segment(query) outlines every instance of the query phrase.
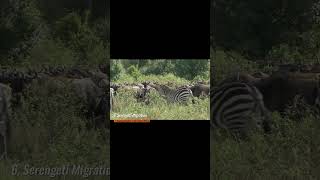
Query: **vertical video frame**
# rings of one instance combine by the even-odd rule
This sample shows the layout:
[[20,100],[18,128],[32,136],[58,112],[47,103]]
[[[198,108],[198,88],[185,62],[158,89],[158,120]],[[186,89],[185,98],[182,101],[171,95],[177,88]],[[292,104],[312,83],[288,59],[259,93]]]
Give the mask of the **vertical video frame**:
[[142,59],[136,60],[116,59],[112,59],[110,69],[111,82],[110,91],[110,114],[112,120],[121,121],[127,121],[174,120],[209,120],[209,109],[210,73],[210,59],[190,60],[180,60],[162,59],[156,60]]

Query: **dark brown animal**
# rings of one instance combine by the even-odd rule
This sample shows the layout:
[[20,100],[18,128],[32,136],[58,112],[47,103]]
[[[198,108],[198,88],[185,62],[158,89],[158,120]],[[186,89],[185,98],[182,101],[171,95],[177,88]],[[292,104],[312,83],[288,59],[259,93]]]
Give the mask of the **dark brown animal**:
[[283,65],[279,65],[278,68],[278,72],[296,72],[300,71],[300,66],[295,64],[281,64]]
[[276,111],[283,112],[288,105],[291,104],[296,95],[301,95],[308,104],[314,105],[317,96],[318,86],[318,79],[315,73],[312,77],[311,73],[308,77],[301,73],[278,73],[270,77],[254,83],[255,86],[260,90],[264,97],[265,104],[268,109],[272,111]]
[[191,87],[190,88],[193,94],[193,96],[198,97],[204,96],[208,96],[210,91],[210,89],[209,85],[199,84],[197,84]]
[[256,78],[262,79],[270,77],[268,74],[261,72],[257,72],[251,75]]
[[84,78],[82,79],[76,79],[72,81],[72,85],[75,90],[78,97],[82,99],[88,111],[87,116],[93,118],[95,122],[94,121],[94,126],[96,127],[100,127],[107,126],[108,124],[106,115],[107,117],[108,105],[107,96],[106,93],[108,92],[100,88],[89,78]]
[[143,102],[148,105],[149,103],[150,105],[150,99],[148,95],[149,91],[150,93],[150,89],[151,87],[149,86],[150,82],[144,82],[142,83],[143,87],[137,90],[136,96],[135,96],[137,100],[137,102]]

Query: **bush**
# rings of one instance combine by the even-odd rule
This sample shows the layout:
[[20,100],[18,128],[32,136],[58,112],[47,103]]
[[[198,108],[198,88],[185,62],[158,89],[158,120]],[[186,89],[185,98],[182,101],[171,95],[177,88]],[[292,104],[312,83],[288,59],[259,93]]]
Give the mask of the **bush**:
[[128,75],[131,76],[136,80],[141,76],[141,74],[138,68],[136,67],[138,66],[135,66],[131,65],[127,70]]
[[90,14],[88,10],[82,17],[77,13],[73,12],[68,14],[56,22],[55,32],[55,36],[61,39],[64,44],[68,47],[75,51],[77,59],[77,63],[83,65],[87,65],[88,63],[93,64],[99,64],[103,63],[107,61],[108,54],[107,48],[108,44],[103,42],[96,33],[94,29],[90,27],[89,20]]
[[124,69],[122,63],[118,60],[114,60],[112,61],[111,62],[111,68],[110,70],[111,80],[115,81],[119,79],[124,73]]
[[206,76],[208,77],[210,67],[209,60],[174,60],[171,62],[175,65],[174,67],[174,71],[177,76],[185,78],[185,79],[190,80],[194,79],[194,77],[198,75],[202,76]]
[[210,79],[214,84],[223,80],[227,77],[235,73],[240,72],[246,72],[250,73],[253,72],[258,71],[258,65],[253,62],[248,60],[244,58],[240,55],[236,53],[232,52],[227,52],[218,50],[216,55],[214,55],[212,60],[211,62],[214,67],[212,70],[213,77]]
[[30,164],[38,165],[55,166],[68,163],[83,164],[108,163],[110,158],[108,153],[109,151],[109,139],[105,137],[106,132],[86,129],[86,124],[91,120],[85,118],[82,114],[81,110],[82,104],[66,81],[54,80],[37,84],[34,84],[26,91],[22,100],[22,104],[20,108],[16,109],[11,125],[11,130],[12,134],[9,146],[10,157],[17,159],[21,162],[27,162]]
[[54,65],[63,64],[72,65],[76,63],[74,51],[66,47],[59,41],[55,41],[52,39],[41,39],[35,46],[31,48],[29,57],[25,59],[24,58],[24,63],[27,64],[33,65],[44,64],[50,64]]

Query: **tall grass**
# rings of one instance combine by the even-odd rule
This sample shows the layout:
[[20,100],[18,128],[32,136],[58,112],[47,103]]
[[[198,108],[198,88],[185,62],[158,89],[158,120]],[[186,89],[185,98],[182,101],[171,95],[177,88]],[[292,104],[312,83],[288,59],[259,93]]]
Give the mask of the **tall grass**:
[[194,104],[190,101],[187,105],[174,103],[168,103],[164,98],[159,95],[157,91],[151,91],[149,95],[150,97],[150,104],[146,105],[145,103],[139,102],[135,99],[135,92],[131,91],[119,90],[118,94],[115,98],[115,103],[113,111],[111,113],[111,118],[115,120],[115,114],[124,115],[133,113],[136,114],[140,114],[147,115],[147,117],[153,120],[209,120],[209,98],[202,99],[194,98],[195,103]]
[[[5,161],[0,161],[0,176],[6,179],[53,179],[47,176],[22,176],[20,177],[11,175],[12,166],[17,163],[22,167],[27,164],[37,167],[60,167],[64,165],[82,165],[88,167],[109,167],[110,153],[109,138],[110,134],[108,130],[104,129],[88,129],[87,125],[91,120],[84,117],[81,111],[83,105],[67,82],[58,80],[54,82],[50,81],[40,84],[34,83],[25,91],[21,102],[21,106],[15,108],[13,116],[10,123],[11,127],[9,146],[9,159]],[[88,179],[107,179],[103,176],[89,176]],[[65,179],[78,179],[83,177],[77,176],[68,176]],[[54,179],[64,179],[61,175]]]
[[269,135],[264,135],[260,133],[256,133],[245,141],[237,141],[228,135],[224,134],[223,130],[211,131],[211,179],[217,180],[221,179],[225,180],[232,179],[256,179],[260,180],[279,179],[298,179],[315,180],[320,178],[320,123],[319,116],[314,116],[310,114],[305,114],[303,119],[298,122],[288,117],[290,116],[280,117],[278,113],[273,113],[273,132]]

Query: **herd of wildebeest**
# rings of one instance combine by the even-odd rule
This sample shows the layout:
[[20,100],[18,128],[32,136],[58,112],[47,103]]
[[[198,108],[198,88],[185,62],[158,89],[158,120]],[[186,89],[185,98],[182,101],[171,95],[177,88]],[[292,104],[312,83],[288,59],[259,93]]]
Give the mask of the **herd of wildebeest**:
[[61,88],[66,83],[71,86],[78,99],[84,104],[83,114],[84,117],[92,119],[94,123],[91,123],[90,128],[109,128],[108,113],[108,98],[107,94],[109,85],[109,81],[107,76],[108,66],[104,64],[93,68],[76,66],[43,66],[35,68],[7,68],[1,67],[0,70],[0,143],[0,159],[6,156],[7,146],[11,132],[14,127],[10,127],[10,119],[15,112],[15,111],[21,104],[21,99],[26,89],[34,84],[41,88],[41,84],[48,83],[52,83],[53,85]]
[[[312,110],[312,114],[319,117],[320,107],[320,65],[302,65],[287,64],[280,65],[278,69],[270,74],[262,72],[257,72],[252,74],[240,72],[230,76],[218,83],[212,88],[211,99],[211,123],[213,128],[223,128],[234,134],[247,135],[250,124],[252,121],[255,127],[263,128],[264,131],[269,133],[272,132],[272,119],[269,112],[277,111],[282,115],[287,114],[289,108],[299,114],[293,118],[299,121],[304,118],[303,111],[308,107]],[[256,117],[249,119],[252,114],[260,116],[259,118]]]

